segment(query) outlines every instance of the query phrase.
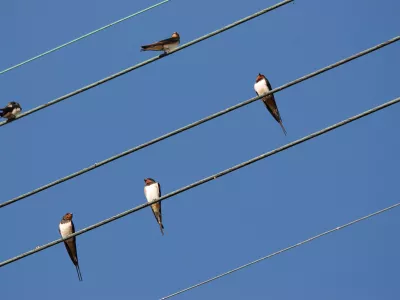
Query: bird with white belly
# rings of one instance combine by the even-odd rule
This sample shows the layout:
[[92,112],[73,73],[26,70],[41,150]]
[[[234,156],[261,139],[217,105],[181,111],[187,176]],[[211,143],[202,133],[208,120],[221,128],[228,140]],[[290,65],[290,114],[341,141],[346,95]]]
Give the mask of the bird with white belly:
[[163,56],[167,54],[179,46],[180,41],[180,37],[178,33],[174,32],[171,37],[171,38],[166,39],[147,45],[143,45],[141,51],[163,51],[165,52],[161,55]]
[[[262,98],[262,100],[268,110],[274,118],[280,125],[285,135],[287,134],[282,122],[282,120],[273,94],[270,94]],[[271,84],[268,80],[263,74],[259,73],[256,79],[256,83],[254,84],[254,88],[258,96],[259,96],[268,92],[272,90]]]
[[[145,184],[144,191],[145,196],[148,202],[151,202],[160,198],[161,196],[161,191],[160,184],[153,179],[151,178],[147,178],[145,179],[144,180]],[[151,208],[158,224],[159,224],[160,230],[162,234],[163,235],[165,235],[163,231],[164,227],[162,223],[161,202],[151,204]]]
[[6,118],[6,119],[10,121],[16,118],[17,115],[21,112],[21,108],[20,104],[14,101],[10,102],[9,102],[7,106],[3,108],[0,108],[0,117]]
[[[64,242],[66,248],[71,260],[75,266],[78,276],[79,281],[82,281],[82,277],[79,266],[78,259],[76,244],[76,239],[77,238],[74,237],[67,239]],[[75,230],[74,225],[72,221],[73,214],[71,213],[66,213],[63,217],[59,225],[59,233],[61,234],[62,238],[65,238],[74,233],[75,233]]]

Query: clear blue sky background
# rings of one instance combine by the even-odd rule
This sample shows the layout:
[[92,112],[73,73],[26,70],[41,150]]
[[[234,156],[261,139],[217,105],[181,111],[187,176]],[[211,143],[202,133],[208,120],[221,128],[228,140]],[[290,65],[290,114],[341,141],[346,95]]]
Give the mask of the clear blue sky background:
[[[234,173],[163,202],[165,233],[163,238],[149,208],[76,238],[84,282],[80,283],[65,249],[61,244],[0,269],[0,299],[155,299],[359,217],[398,202],[400,104]],[[2,165],[1,202],[21,194],[210,114],[255,96],[253,85],[258,72],[264,73],[275,87],[398,35],[400,2],[395,0],[347,0],[327,1],[312,0],[295,2],[222,34],[0,129]],[[395,44],[275,95],[288,133],[287,138],[260,101],[253,104],[13,205],[0,210],[1,261],[58,238],[58,223],[66,212],[74,212],[75,228],[79,229],[145,202],[142,179],[152,177],[160,182],[164,194],[399,96],[400,45]],[[398,299],[399,242],[400,208],[289,252],[183,295],[182,299]],[[140,53],[140,45],[164,38],[178,30],[184,43],[278,2],[273,0],[231,1],[192,1],[174,0],[169,3],[35,62],[0,76],[1,104],[16,100],[27,110],[149,58],[156,53]],[[152,4],[155,0],[85,1],[14,0],[0,2],[1,52],[0,69],[5,68]]]

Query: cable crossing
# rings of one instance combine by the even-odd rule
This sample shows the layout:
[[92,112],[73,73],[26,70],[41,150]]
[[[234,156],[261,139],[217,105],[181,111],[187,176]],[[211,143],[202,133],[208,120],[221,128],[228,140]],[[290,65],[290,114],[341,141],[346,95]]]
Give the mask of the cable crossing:
[[[400,102],[400,97],[392,100],[356,115],[330,126],[306,136],[302,138],[270,151],[215,174],[190,184],[167,194],[154,201],[145,203],[128,210],[92,225],[78,231],[65,238],[66,239],[83,234],[133,213],[143,209],[153,204],[160,202],[213,180],[243,168],[266,158],[315,138],[357,120]],[[61,238],[41,246],[36,247],[36,248],[4,261],[0,263],[0,268],[26,257],[34,254],[64,241],[65,240]]]
[[[32,109],[18,115],[13,122],[41,110],[65,100],[81,93],[105,83],[118,77],[156,61],[163,58],[159,56],[156,56],[112,75],[67,94],[53,100],[47,103],[38,106]],[[168,54],[163,56],[163,57],[168,56],[200,42],[219,34],[260,16],[266,13],[274,10],[280,7],[290,3],[295,0],[285,0],[270,7],[253,14],[228,25],[210,33],[193,40],[175,49]],[[0,122],[0,127],[8,124],[13,123],[6,121]]]
[[266,95],[278,92],[330,70],[382,48],[400,40],[400,35],[387,41],[365,50],[332,64],[294,80],[270,91],[264,95],[259,96],[252,98],[206,117],[202,119],[180,128],[140,145],[130,149],[104,160],[59,179],[42,186],[31,191],[11,199],[0,204],[0,208],[4,207],[41,192],[45,190],[84,174],[97,168],[112,162],[118,159],[166,139],[207,122],[260,99]]
[[1,71],[0,70],[0,75],[17,68],[35,60],[47,55],[51,53],[59,50],[65,47],[81,40],[90,36],[106,29],[124,21],[157,7],[170,1],[171,0],[165,0],[163,1],[158,3],[139,11],[132,14],[116,21],[102,27],[92,31],[79,37],[68,42],[58,46],[50,50],[44,52],[40,54],[22,62]]

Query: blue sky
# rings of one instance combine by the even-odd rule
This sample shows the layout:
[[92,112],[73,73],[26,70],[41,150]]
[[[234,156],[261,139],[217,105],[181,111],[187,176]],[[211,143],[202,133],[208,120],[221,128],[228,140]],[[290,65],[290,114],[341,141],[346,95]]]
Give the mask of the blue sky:
[[[149,208],[78,237],[77,242],[83,282],[79,281],[62,243],[0,269],[1,295],[3,299],[110,299],[155,299],[359,217],[398,202],[399,104],[234,173],[163,202],[165,237],[161,235]],[[258,72],[264,73],[275,87],[389,39],[399,34],[398,0],[317,1],[295,2],[215,37],[0,129],[2,140],[2,202],[215,112],[255,96],[253,85]],[[143,179],[149,176],[159,181],[164,194],[399,96],[399,44],[395,44],[275,95],[288,134],[287,138],[260,101],[189,131],[147,148],[87,174],[0,210],[2,245],[0,256],[1,261],[58,238],[58,223],[65,212],[73,212],[76,229],[80,229],[144,202]],[[180,296],[181,299],[397,299],[400,242],[398,236],[400,210],[394,210]],[[46,57],[0,76],[0,93],[3,105],[12,100],[20,102],[24,110],[30,109],[151,57],[156,53],[140,53],[140,45],[166,38],[178,30],[184,43],[278,2],[274,1],[184,1],[174,0],[169,3]],[[156,1],[26,1],[0,1],[0,22],[2,38],[1,70],[150,5]]]

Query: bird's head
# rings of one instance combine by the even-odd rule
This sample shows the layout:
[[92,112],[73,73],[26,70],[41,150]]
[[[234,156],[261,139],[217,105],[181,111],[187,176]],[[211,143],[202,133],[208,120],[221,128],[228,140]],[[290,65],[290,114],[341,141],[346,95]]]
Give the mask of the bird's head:
[[71,221],[73,216],[73,214],[68,212],[69,213],[67,213],[63,216],[63,220],[67,221]]
[[256,82],[258,82],[265,78],[265,76],[263,74],[259,73],[256,79]]
[[179,34],[177,33],[179,32],[174,32],[172,35],[173,38],[180,38]]
[[9,102],[7,106],[9,107],[16,108],[20,108],[21,110],[21,108],[20,104],[14,101],[10,101],[12,102]]
[[146,178],[145,180],[144,178],[145,185],[149,185],[156,182],[155,181],[155,180],[151,178]]

